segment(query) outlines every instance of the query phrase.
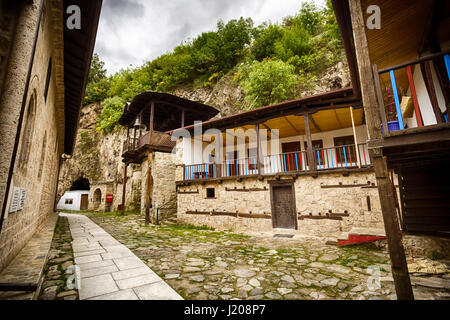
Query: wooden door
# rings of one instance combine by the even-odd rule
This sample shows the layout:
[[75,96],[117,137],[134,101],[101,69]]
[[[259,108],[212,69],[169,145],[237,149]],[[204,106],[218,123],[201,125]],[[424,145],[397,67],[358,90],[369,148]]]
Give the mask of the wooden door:
[[80,210],[87,210],[88,208],[88,195],[81,195],[81,199]]
[[294,187],[294,183],[284,184],[281,183],[279,184],[276,183],[271,185],[271,192],[272,214],[273,226],[274,228],[291,229],[297,229],[297,221],[295,201]]

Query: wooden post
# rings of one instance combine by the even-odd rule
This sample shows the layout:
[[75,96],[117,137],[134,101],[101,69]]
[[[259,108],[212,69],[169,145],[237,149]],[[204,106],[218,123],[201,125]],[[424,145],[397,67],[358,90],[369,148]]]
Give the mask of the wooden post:
[[126,161],[124,169],[123,183],[122,198],[122,202],[121,215],[125,215],[125,211],[126,197],[126,192],[127,174],[127,170],[128,164]]
[[184,128],[185,126],[185,109],[183,108],[181,116],[181,128]]
[[309,171],[313,172],[317,172],[317,167],[315,161],[315,157],[313,153],[313,148],[311,135],[310,126],[310,114],[305,114],[304,118],[305,124],[305,130],[307,141],[307,157],[309,165]]
[[353,132],[355,145],[356,153],[357,158],[358,168],[361,168],[361,161],[360,157],[359,148],[356,131],[354,117],[353,111],[353,107],[350,107],[350,111],[352,123]]
[[[397,217],[392,186],[388,172],[386,157],[383,157],[382,148],[375,146],[380,144],[374,143],[375,147],[371,145],[369,152],[372,159],[376,176],[380,201],[387,238],[392,270],[398,300],[413,300],[414,298],[409,276],[406,259]],[[360,82],[369,138],[373,143],[382,138],[380,124],[380,120],[377,114],[377,99],[375,90],[374,75],[371,65],[365,28],[365,22],[361,5],[361,0],[349,0],[349,4],[352,22],[355,48],[357,59]]]
[[261,163],[260,159],[261,155],[260,144],[260,125],[258,122],[255,127],[256,131],[257,145],[257,165],[258,175],[260,176],[262,175],[261,168]]
[[421,69],[423,77],[429,97],[432,105],[433,111],[434,111],[437,123],[438,124],[442,123],[441,111],[439,107],[439,104],[437,98],[430,65],[430,61],[427,61],[420,64]]
[[151,169],[152,165],[152,161],[153,155],[151,151],[150,151],[147,156],[147,161],[148,167],[147,172],[146,183],[145,204],[145,224],[147,225],[151,222],[150,219],[150,214],[151,200],[151,192],[153,188],[153,184],[152,171]]
[[[145,223],[147,226],[150,222],[150,214],[151,200],[151,196],[153,188],[153,181],[151,167],[152,167],[153,153],[151,149],[147,155],[147,160],[148,166],[146,184],[145,207]],[[153,131],[154,133],[154,119],[155,105],[153,101],[151,103],[151,109],[149,129],[149,140],[151,145]]]
[[378,67],[375,63],[372,67],[376,93],[378,101],[379,108],[379,112],[381,117],[381,121],[384,129],[384,136],[389,136],[389,131],[385,108],[382,91],[381,90],[380,80],[378,71]]

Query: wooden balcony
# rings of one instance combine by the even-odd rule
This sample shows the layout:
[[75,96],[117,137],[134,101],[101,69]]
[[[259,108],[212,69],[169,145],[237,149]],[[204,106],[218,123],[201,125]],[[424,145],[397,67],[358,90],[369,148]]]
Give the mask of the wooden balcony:
[[256,157],[234,160],[228,160],[221,164],[210,163],[184,166],[184,181],[209,180],[213,179],[234,178],[266,176],[275,176],[281,174],[317,173],[317,171],[348,170],[363,168],[370,168],[372,164],[368,153],[367,144],[360,144],[358,146],[358,156],[356,149],[355,145],[338,146],[330,148],[313,149],[315,165],[311,168],[308,162],[307,152],[303,151],[272,155],[263,157],[258,170],[258,165]]
[[171,135],[161,132],[154,131],[152,134],[150,132],[138,138],[134,138],[130,137],[127,141],[124,142],[122,155],[125,160],[129,162],[135,163],[139,163],[145,157],[147,152],[151,150],[152,151],[167,153],[171,153],[173,149],[176,145],[176,141],[171,141]]
[[[397,168],[431,164],[450,160],[450,135],[449,110],[448,106],[450,102],[449,82],[450,76],[450,60],[449,51],[446,51],[380,70],[374,65],[374,77],[377,94],[383,139],[379,141],[371,141],[369,147],[382,147],[390,168]],[[432,76],[434,70],[435,77]]]

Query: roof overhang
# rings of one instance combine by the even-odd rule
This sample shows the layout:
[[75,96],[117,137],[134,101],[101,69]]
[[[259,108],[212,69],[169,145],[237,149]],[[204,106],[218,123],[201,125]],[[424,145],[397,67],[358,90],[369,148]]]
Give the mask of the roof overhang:
[[81,106],[84,98],[90,66],[94,48],[101,9],[102,4],[102,0],[64,0],[64,14],[69,6],[76,5],[80,8],[81,16],[81,28],[71,30],[65,25],[66,20],[69,15],[65,14],[65,19],[63,19],[64,39],[64,85],[65,89],[64,108],[65,123],[64,152],[69,155],[73,153],[76,134],[78,127]]
[[[223,131],[227,129],[231,129],[266,122],[272,119],[294,115],[301,116],[307,114],[313,114],[325,110],[337,109],[350,107],[361,108],[362,104],[360,100],[353,95],[353,87],[346,88],[306,97],[260,108],[214,120],[207,121],[202,123],[202,130],[205,131],[209,129],[217,129]],[[193,133],[195,125],[183,128]]]
[[119,121],[120,125],[132,128],[137,117],[142,111],[142,124],[150,124],[151,105],[153,102],[155,107],[154,118],[154,130],[164,132],[180,128],[182,121],[182,113],[184,109],[184,120],[185,126],[193,125],[197,121],[206,121],[217,115],[219,111],[212,107],[204,104],[186,99],[166,93],[154,92],[149,91],[140,94],[135,97],[130,105],[126,107]]

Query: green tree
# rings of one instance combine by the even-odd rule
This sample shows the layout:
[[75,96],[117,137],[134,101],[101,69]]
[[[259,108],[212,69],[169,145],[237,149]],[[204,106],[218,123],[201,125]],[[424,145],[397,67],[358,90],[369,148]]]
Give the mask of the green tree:
[[267,59],[261,62],[254,62],[249,68],[248,73],[248,77],[244,77],[241,83],[244,92],[252,108],[256,108],[294,98],[295,94],[295,90],[298,83],[297,77],[295,74],[295,68],[289,64],[279,60],[269,60]]
[[101,101],[108,96],[109,85],[109,80],[106,75],[105,63],[102,61],[97,53],[94,53],[92,58],[90,70],[88,76],[88,83],[86,87],[86,92],[84,101],[84,105],[92,103]]
[[97,120],[97,132],[109,133],[115,130],[118,124],[119,119],[123,113],[125,105],[125,101],[121,98],[116,96],[116,97],[109,98],[105,99],[102,103],[103,108],[102,112],[100,116]]
[[251,49],[251,53],[256,60],[261,61],[266,58],[274,56],[275,52],[275,45],[283,36],[283,30],[280,26],[276,25],[270,25],[261,31],[258,37],[252,45]]

